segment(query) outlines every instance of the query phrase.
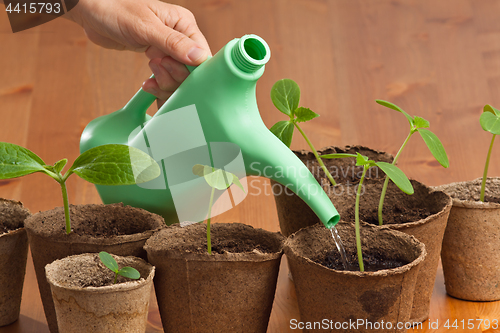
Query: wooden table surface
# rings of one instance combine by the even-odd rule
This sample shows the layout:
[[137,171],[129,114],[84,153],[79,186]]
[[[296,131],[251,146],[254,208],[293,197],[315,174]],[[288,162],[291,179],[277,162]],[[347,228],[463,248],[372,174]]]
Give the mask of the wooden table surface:
[[[450,168],[445,170],[436,163],[418,138],[412,139],[398,165],[410,176],[431,186],[480,177],[491,136],[480,129],[478,120],[483,104],[500,105],[500,2],[496,0],[270,0],[181,0],[177,2],[193,11],[214,52],[230,40],[248,33],[258,34],[270,44],[272,55],[257,89],[259,107],[265,123],[269,127],[285,117],[273,108],[268,93],[276,80],[287,77],[296,80],[302,88],[301,104],[315,111],[322,116],[302,126],[317,148],[329,145],[363,144],[395,154],[407,133],[408,123],[401,115],[377,105],[375,99],[384,99],[394,102],[411,114],[428,119],[434,132],[441,138],[450,158]],[[26,146],[51,164],[64,157],[72,161],[77,157],[80,134],[90,119],[120,109],[150,74],[147,59],[143,54],[102,49],[88,41],[79,26],[60,18],[33,29],[13,34],[2,6],[0,6],[0,140]],[[447,332],[445,320],[500,319],[500,302],[467,302],[448,297],[445,292],[442,271],[440,267],[432,300],[430,322],[440,322],[437,330],[425,322],[422,329],[412,329],[407,332]],[[278,230],[277,215],[268,180],[253,177],[250,193],[238,207],[215,218],[217,222],[241,222],[274,231]],[[62,205],[59,188],[55,182],[42,175],[31,175],[24,178],[0,182],[0,196],[22,201],[33,213]],[[20,318],[18,322],[0,329],[0,333],[48,333],[31,261],[29,257]],[[290,319],[299,317],[293,284],[287,279],[287,262],[283,261],[268,332],[290,332]],[[93,186],[73,176],[68,183],[70,202],[76,204],[101,202]],[[162,332],[157,306],[153,298],[148,332]],[[500,175],[500,147],[495,147],[489,175]],[[303,139],[296,135],[291,146],[295,149],[307,148]],[[500,332],[478,326],[469,332]]]

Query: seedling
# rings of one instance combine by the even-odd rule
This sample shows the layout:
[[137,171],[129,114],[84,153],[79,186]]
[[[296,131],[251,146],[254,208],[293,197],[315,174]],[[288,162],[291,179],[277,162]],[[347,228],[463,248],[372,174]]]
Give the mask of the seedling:
[[362,166],[363,168],[362,174],[357,188],[355,206],[355,234],[357,254],[360,271],[363,272],[364,268],[362,253],[360,230],[359,207],[361,192],[366,173],[369,168],[375,166],[379,167],[387,176],[390,179],[405,193],[410,195],[414,193],[414,190],[409,180],[401,170],[393,164],[385,162],[377,162],[370,160],[366,157],[356,152],[356,155],[352,154],[333,154],[323,155],[322,158],[339,158],[356,157],[356,166]]
[[[417,116],[412,117],[399,107],[392,103],[382,100],[376,100],[377,103],[386,107],[402,113],[406,117],[410,124],[410,132],[397,153],[392,163],[395,166],[403,149],[406,145],[413,134],[418,132],[424,141],[433,156],[443,167],[447,168],[449,167],[449,163],[447,155],[441,142],[436,135],[427,129],[429,126],[429,121]],[[389,177],[387,177],[384,182],[378,208],[378,217],[379,225],[383,225],[383,205],[389,181]]]
[[299,125],[300,122],[306,122],[320,116],[308,108],[298,106],[300,98],[300,89],[297,83],[290,79],[283,79],[276,82],[273,86],[271,92],[271,98],[276,108],[283,113],[289,116],[289,120],[279,121],[270,128],[270,131],[278,137],[289,149],[292,141],[294,128],[296,128],[302,135],[312,151],[320,166],[333,186],[337,184],[324,164],[317,151],[309,139]]
[[485,189],[490,159],[493,145],[496,135],[500,133],[500,111],[492,106],[490,105],[484,105],[483,112],[480,117],[480,124],[483,130],[487,131],[493,134],[492,138],[488,152],[484,170],[483,175],[480,193],[480,199],[483,203],[485,199]]
[[207,250],[210,255],[212,251],[210,230],[211,214],[211,210],[213,205],[213,201],[215,189],[221,190],[225,190],[233,184],[235,184],[244,191],[244,189],[237,176],[229,172],[209,166],[205,165],[197,164],[192,169],[193,174],[204,178],[208,185],[212,187],[210,198],[207,219]]
[[113,284],[116,284],[117,282],[118,275],[124,276],[124,277],[136,280],[140,278],[140,274],[135,268],[129,267],[124,267],[120,269],[115,259],[108,253],[104,251],[99,252],[99,257],[102,263],[109,269],[115,273],[115,276]]
[[159,166],[150,156],[138,149],[124,145],[115,144],[103,145],[87,150],[77,158],[67,172],[63,175],[62,171],[69,160],[63,159],[52,165],[48,165],[38,156],[26,148],[10,143],[0,142],[0,179],[8,179],[15,178],[38,172],[46,173],[60,184],[62,192],[67,234],[71,233],[71,225],[68,196],[66,186],[66,180],[74,173],[85,180],[98,185],[130,185],[149,181],[159,176],[160,172]]

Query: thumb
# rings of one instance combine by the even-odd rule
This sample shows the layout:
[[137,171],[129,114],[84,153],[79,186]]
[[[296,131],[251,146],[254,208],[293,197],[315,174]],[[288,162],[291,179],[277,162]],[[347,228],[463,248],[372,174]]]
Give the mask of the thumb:
[[204,49],[193,40],[182,33],[160,23],[159,23],[156,29],[152,29],[149,42],[152,46],[156,47],[176,60],[184,64],[196,66],[206,60],[209,54],[209,50]]

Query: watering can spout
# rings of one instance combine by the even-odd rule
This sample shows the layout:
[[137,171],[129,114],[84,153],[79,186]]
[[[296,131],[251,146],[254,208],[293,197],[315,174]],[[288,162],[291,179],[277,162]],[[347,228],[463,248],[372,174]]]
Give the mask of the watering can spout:
[[[208,206],[203,203],[211,192],[204,180],[192,174],[192,167],[197,164],[209,165],[233,173],[239,178],[249,175],[256,175],[271,178],[286,186],[306,202],[328,228],[333,227],[339,220],[338,213],[326,194],[303,163],[276,137],[265,126],[260,116],[256,101],[256,82],[263,75],[265,65],[270,57],[269,47],[263,39],[255,35],[246,35],[241,38],[232,40],[215,55],[193,70],[189,76],[151,119],[144,113],[155,97],[141,91],[134,97],[132,105],[110,115],[95,119],[87,127],[82,135],[81,152],[100,144],[111,143],[124,143],[147,152],[161,165],[162,173],[156,180],[143,184],[117,188],[108,186],[96,186],[104,203],[121,202],[146,209],[162,215],[168,224],[185,221],[197,222],[204,219],[206,212],[192,207]],[[129,113],[135,113],[133,117],[127,118]]]
[[285,186],[285,195],[292,192],[299,196],[313,211],[327,228],[333,228],[338,222],[340,217],[336,209],[327,195],[309,170],[295,154],[268,130],[258,134],[259,142],[252,141],[252,145],[261,145],[267,148],[256,155],[250,157],[250,173],[254,175],[261,176],[271,179]]

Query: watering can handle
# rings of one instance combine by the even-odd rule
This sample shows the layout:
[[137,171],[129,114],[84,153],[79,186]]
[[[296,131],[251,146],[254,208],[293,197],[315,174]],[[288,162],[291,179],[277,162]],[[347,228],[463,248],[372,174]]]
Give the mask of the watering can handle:
[[[156,96],[149,93],[140,88],[138,92],[133,96],[125,106],[124,109],[131,110],[135,110],[136,115],[140,118],[144,119],[147,110],[152,104],[156,99]],[[197,67],[195,66],[190,66],[186,65],[186,67],[190,73],[194,71]],[[155,78],[152,74],[150,78]]]

